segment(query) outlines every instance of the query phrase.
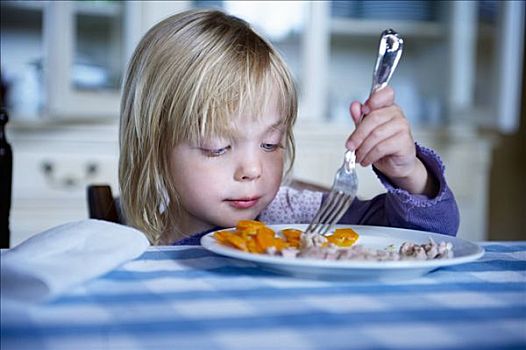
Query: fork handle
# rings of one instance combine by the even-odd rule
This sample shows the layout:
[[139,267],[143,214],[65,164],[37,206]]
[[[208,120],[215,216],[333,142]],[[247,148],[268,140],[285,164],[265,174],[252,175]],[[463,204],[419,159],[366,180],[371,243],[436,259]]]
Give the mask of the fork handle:
[[376,91],[380,90],[388,84],[399,62],[403,49],[404,42],[393,29],[388,29],[383,31],[380,39],[379,50],[375,68],[373,72],[373,77],[371,91],[371,95]]
[[[399,62],[403,49],[403,39],[392,29],[387,29],[382,32],[380,39],[378,55],[373,73],[372,85],[369,97],[375,92],[380,90],[388,84]],[[363,112],[356,124],[360,124],[364,116]]]
[[[404,41],[393,29],[387,29],[382,32],[380,39],[378,55],[373,74],[372,84],[370,94],[369,96],[385,87],[389,82],[397,66],[403,51]],[[345,154],[344,159],[344,165],[346,172],[350,173],[355,167],[356,156],[354,151],[347,150]],[[355,125],[359,125],[365,116],[363,112]]]

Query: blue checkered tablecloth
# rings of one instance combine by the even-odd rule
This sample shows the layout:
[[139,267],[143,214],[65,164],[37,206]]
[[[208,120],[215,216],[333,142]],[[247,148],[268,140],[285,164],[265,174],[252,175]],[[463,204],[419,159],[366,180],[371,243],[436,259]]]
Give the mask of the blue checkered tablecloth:
[[396,282],[378,282],[322,281],[294,278],[266,272],[249,263],[215,255],[198,246],[182,247],[152,247],[139,258],[48,303],[24,308],[1,305],[1,349],[237,349],[518,349],[526,349],[526,242],[487,242],[482,244],[487,252],[484,257],[472,263],[443,268],[418,279]]

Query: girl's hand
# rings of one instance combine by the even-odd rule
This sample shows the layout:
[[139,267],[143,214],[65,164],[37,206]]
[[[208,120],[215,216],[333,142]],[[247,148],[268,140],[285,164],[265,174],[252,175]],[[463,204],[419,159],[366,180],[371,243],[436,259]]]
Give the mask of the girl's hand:
[[394,90],[388,86],[374,93],[363,105],[356,101],[351,104],[350,113],[356,125],[363,113],[365,115],[347,141],[346,146],[349,150],[356,150],[356,161],[363,166],[373,165],[393,182],[397,186],[415,194],[423,194],[434,197],[438,190],[438,185],[433,177],[428,172],[424,165],[416,156],[416,150],[409,123],[405,117],[402,110],[394,102]]

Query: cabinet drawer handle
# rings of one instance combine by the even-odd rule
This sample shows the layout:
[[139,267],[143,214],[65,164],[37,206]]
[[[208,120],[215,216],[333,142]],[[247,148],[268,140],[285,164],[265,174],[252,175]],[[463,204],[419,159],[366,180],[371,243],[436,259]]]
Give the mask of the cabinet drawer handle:
[[68,189],[77,188],[81,186],[86,186],[92,178],[93,179],[99,172],[99,165],[94,162],[88,162],[85,166],[81,167],[85,171],[79,176],[75,176],[71,174],[67,174],[64,176],[59,177],[56,173],[56,167],[54,163],[50,160],[46,160],[41,163],[41,169],[45,177],[47,182],[51,187],[55,188],[59,188]]

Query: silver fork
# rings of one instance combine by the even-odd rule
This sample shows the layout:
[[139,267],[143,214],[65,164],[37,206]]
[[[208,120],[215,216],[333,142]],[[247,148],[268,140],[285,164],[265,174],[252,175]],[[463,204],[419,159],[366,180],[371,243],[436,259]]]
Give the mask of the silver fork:
[[[327,234],[340,219],[349,208],[356,195],[358,187],[358,179],[355,167],[355,163],[356,157],[354,151],[346,151],[343,164],[336,173],[332,188],[327,198],[316,214],[314,218],[305,231],[307,233],[315,233],[323,235]],[[395,70],[401,56],[403,48],[403,41],[394,30],[389,29],[382,32],[380,40],[379,51],[378,56],[373,74],[373,80],[370,95],[386,86]],[[359,124],[364,116],[362,115],[356,124]]]

